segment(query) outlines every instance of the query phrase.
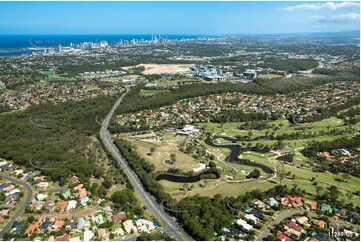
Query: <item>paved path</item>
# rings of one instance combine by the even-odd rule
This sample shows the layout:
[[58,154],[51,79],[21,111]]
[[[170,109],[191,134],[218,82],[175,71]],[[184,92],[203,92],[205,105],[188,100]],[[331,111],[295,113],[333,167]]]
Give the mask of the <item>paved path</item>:
[[12,182],[20,185],[26,188],[26,196],[25,200],[18,210],[16,211],[8,222],[5,226],[0,232],[0,238],[2,238],[6,232],[7,232],[12,228],[13,224],[23,211],[30,202],[32,197],[33,191],[30,185],[27,183],[23,181],[13,178],[6,174],[2,172],[0,172],[0,177],[1,177]]
[[188,240],[193,240],[181,227],[171,216],[167,214],[165,210],[157,203],[155,198],[151,194],[146,191],[137,175],[135,173],[129,166],[124,158],[118,149],[114,144],[110,137],[108,126],[114,112],[121,102],[126,93],[118,99],[105,119],[103,120],[102,127],[100,132],[100,136],[104,145],[112,155],[115,160],[117,160],[126,174],[132,184],[134,188],[135,193],[139,196],[141,200],[146,206],[149,212],[154,216],[162,221],[163,225],[164,231],[173,237],[177,240],[184,240],[185,237]]

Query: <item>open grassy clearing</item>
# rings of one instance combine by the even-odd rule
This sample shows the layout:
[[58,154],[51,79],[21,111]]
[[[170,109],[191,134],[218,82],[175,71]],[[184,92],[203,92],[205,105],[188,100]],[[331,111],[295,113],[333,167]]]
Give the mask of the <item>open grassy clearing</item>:
[[[140,156],[146,159],[150,162],[155,165],[157,171],[166,171],[171,168],[176,168],[180,169],[184,171],[189,171],[193,169],[199,167],[199,161],[198,161],[190,155],[184,153],[180,151],[177,143],[169,141],[170,142],[153,142],[138,140],[132,140],[131,142],[135,145]],[[171,160],[170,155],[175,153],[176,157],[176,162],[173,164],[169,164],[164,161]],[[151,148],[155,148],[155,150],[152,154],[150,150]]]
[[143,96],[149,96],[161,93],[166,93],[171,91],[169,90],[157,90],[153,89],[155,90],[151,89],[153,90],[141,90],[140,95]]

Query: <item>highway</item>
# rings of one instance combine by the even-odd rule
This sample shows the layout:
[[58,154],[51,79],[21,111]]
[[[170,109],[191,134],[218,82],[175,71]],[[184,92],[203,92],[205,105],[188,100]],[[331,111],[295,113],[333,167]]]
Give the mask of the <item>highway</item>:
[[1,177],[12,182],[20,185],[26,188],[26,196],[25,200],[18,210],[13,214],[11,218],[5,226],[0,232],[0,238],[2,238],[6,232],[7,232],[12,228],[13,224],[23,211],[30,202],[32,197],[32,191],[33,193],[31,186],[27,183],[23,181],[13,178],[1,172],[0,174],[0,178]]
[[107,116],[103,121],[100,133],[101,139],[106,148],[111,152],[113,158],[117,160],[128,177],[134,188],[135,193],[139,196],[141,200],[151,214],[163,222],[163,228],[165,232],[174,237],[178,241],[186,239],[189,240],[193,240],[178,224],[171,216],[167,214],[165,210],[157,203],[155,198],[151,194],[146,191],[141,182],[135,173],[128,165],[125,159],[117,148],[112,141],[108,130],[108,126],[112,116],[117,107],[118,107],[129,90],[127,88],[127,92],[120,97],[116,102]]

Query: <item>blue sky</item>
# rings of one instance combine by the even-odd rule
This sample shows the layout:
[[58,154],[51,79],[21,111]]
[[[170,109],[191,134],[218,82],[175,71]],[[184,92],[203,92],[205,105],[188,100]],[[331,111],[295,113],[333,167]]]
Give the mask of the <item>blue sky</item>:
[[277,33],[312,32],[353,30],[359,29],[360,13],[360,7],[358,2],[294,2],[287,2],[30,2],[0,2],[0,34],[205,34]]

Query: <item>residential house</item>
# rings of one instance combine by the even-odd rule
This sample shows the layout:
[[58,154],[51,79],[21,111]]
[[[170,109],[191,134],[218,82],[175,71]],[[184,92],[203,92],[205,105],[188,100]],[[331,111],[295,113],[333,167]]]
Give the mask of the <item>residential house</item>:
[[60,211],[65,211],[66,208],[68,203],[67,201],[61,201],[57,202],[57,205]]
[[246,230],[248,231],[252,229],[253,227],[252,225],[248,224],[245,220],[241,219],[237,219],[236,222],[237,224],[241,226]]
[[348,214],[346,213],[348,213],[347,209],[343,208],[342,209],[341,208],[337,214],[336,212],[336,216],[340,217],[344,219],[347,219],[348,218]]
[[96,223],[98,225],[103,224],[104,223],[104,219],[102,215],[103,214],[100,214],[94,217],[95,224]]
[[312,210],[316,210],[317,208],[317,202],[315,201],[310,200],[306,200],[305,203],[305,204],[309,205],[311,211]]
[[109,235],[107,234],[105,229],[103,228],[99,229],[97,231],[99,237],[106,241],[109,241]]
[[328,235],[324,234],[317,234],[316,237],[319,241],[330,241],[330,237]]
[[330,205],[326,204],[323,204],[321,207],[321,211],[325,212],[332,213],[333,211]]
[[79,182],[79,181],[78,177],[74,176],[73,176],[69,178],[68,177],[68,182],[71,184],[75,184]]
[[135,226],[133,221],[129,219],[130,220],[127,220],[123,222],[124,228],[127,233],[131,233],[131,231],[135,231],[133,232],[137,231],[137,228]]
[[94,233],[93,231],[89,230],[85,230],[83,234],[83,240],[86,241],[92,241],[92,238],[93,240],[95,234]]
[[291,207],[292,206],[290,202],[288,197],[283,197],[285,198],[281,198],[281,203],[285,206]]
[[22,228],[24,225],[22,222],[18,222],[13,228],[11,231],[12,234],[16,234],[20,233]]
[[103,200],[101,199],[100,198],[100,197],[96,195],[96,196],[93,197],[93,201],[99,204],[101,204],[99,203]]
[[86,195],[84,198],[83,196],[80,200],[81,205],[83,206],[87,206],[87,201],[88,203],[89,199]]
[[148,233],[153,230],[155,229],[155,227],[152,221],[151,221],[144,219],[137,219],[135,222],[139,233],[145,232]]
[[308,227],[312,226],[308,223],[308,218],[305,216],[301,216],[303,217],[298,217],[296,220],[298,223],[307,227]]
[[39,201],[43,201],[47,196],[48,195],[42,194],[37,194],[36,196],[36,200]]
[[294,221],[295,220],[290,220],[290,221],[286,223],[285,227],[291,228],[297,231],[301,231],[302,229],[303,228]]
[[103,212],[110,214],[113,213],[113,209],[109,206],[104,207],[103,210],[102,208]]
[[119,229],[115,229],[113,233],[114,234],[118,235],[122,237],[126,234],[125,233],[123,229],[121,228],[117,228]]
[[52,226],[51,225],[52,230],[56,231],[60,231],[64,224],[64,221],[59,219],[57,219]]
[[38,227],[40,223],[39,222],[35,222],[34,224],[29,225],[29,226],[26,230],[24,234],[26,235],[30,235],[33,234]]
[[279,230],[276,235],[276,238],[281,241],[292,241],[292,239],[281,232]]
[[71,200],[68,202],[67,211],[69,211],[76,208],[77,202],[76,200]]
[[269,209],[269,206],[263,202],[259,200],[258,200],[255,202],[254,203],[257,207],[258,208],[263,210],[268,209]]
[[242,237],[246,234],[240,230],[238,229],[232,228],[230,229],[226,232],[227,237],[231,237],[231,238],[236,236],[241,237]]
[[55,241],[69,241],[69,236],[66,234],[60,237],[55,238]]
[[293,207],[299,207],[303,206],[303,205],[302,201],[300,197],[289,197],[291,203]]
[[302,234],[300,234],[302,233],[292,228],[288,228],[287,230],[286,228],[285,234],[291,237],[291,238],[299,240]]
[[48,229],[52,224],[52,222],[50,221],[45,221],[40,225],[39,230],[43,232],[47,231]]
[[255,222],[253,223],[257,223],[259,220],[259,218],[258,218],[252,214],[246,214],[245,217],[247,220],[251,220]]
[[321,220],[315,220],[314,219],[313,224],[319,227],[320,228],[324,229],[325,227],[325,221]]
[[63,199],[67,199],[70,198],[71,194],[69,190],[63,193],[62,192],[62,196],[65,198]]
[[274,198],[273,197],[268,199],[267,199],[266,203],[271,207],[277,206],[275,207],[279,206],[279,202]]
[[126,216],[125,212],[120,212],[122,213],[119,213],[115,215],[112,216],[112,220],[115,224],[116,223],[120,222],[126,218]]
[[68,220],[66,224],[65,228],[71,230],[75,230],[77,226],[76,225],[76,221],[74,220]]
[[89,228],[91,224],[89,219],[88,218],[84,219],[85,218],[79,218],[77,228],[80,229]]
[[53,212],[55,208],[55,203],[51,201],[46,201],[43,206],[43,208],[47,210],[49,212]]

